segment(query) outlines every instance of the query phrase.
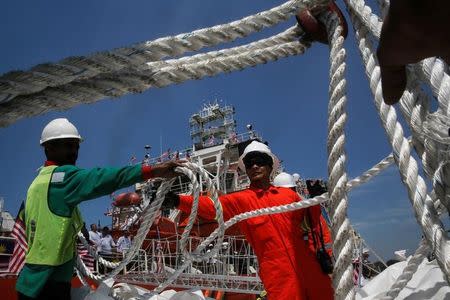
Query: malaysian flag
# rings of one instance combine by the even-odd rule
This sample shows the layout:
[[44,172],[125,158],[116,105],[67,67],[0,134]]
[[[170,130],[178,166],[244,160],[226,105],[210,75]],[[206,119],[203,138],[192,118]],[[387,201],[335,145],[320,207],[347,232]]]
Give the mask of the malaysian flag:
[[83,262],[90,271],[93,271],[94,269],[94,264],[95,262],[93,256],[90,255],[88,249],[81,243],[77,243],[77,252]]
[[27,245],[25,229],[24,218],[24,202],[22,202],[11,233],[11,236],[15,238],[16,242],[13,252],[12,256],[9,262],[8,273],[19,273],[23,266],[25,262],[25,258],[27,250]]

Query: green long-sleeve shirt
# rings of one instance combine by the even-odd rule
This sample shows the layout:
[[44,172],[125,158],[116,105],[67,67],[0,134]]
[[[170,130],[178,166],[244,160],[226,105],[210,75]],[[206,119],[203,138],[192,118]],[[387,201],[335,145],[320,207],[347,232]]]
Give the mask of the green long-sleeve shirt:
[[[74,209],[79,203],[106,195],[110,194],[116,190],[144,180],[150,177],[150,168],[139,165],[119,168],[104,168],[82,169],[72,165],[66,165],[55,168],[49,187],[48,194],[48,201],[49,209],[55,214],[62,216],[70,217]],[[47,281],[70,282],[72,277],[74,264],[74,258],[66,263],[56,266],[26,264],[22,270],[17,281],[16,288],[19,292],[27,296],[32,297],[38,296]],[[46,162],[46,166],[52,163]]]

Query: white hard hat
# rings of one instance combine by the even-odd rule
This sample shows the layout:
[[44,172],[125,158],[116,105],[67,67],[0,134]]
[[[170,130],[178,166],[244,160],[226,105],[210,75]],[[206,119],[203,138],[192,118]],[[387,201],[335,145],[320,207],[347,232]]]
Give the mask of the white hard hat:
[[272,174],[274,174],[274,172],[278,170],[279,166],[279,161],[277,157],[272,153],[270,149],[266,144],[256,141],[252,141],[244,150],[243,154],[240,156],[238,164],[239,168],[244,171],[246,170],[245,167],[243,160],[246,155],[251,152],[259,152],[267,154],[271,157],[273,162],[272,169]]
[[293,173],[292,176],[295,182],[299,180],[300,179],[300,175],[297,173]]
[[41,145],[46,142],[51,140],[73,138],[78,139],[82,142],[82,139],[78,132],[77,128],[70,122],[65,118],[57,118],[48,123],[43,130],[41,136],[40,143]]
[[367,248],[363,248],[362,252],[363,254],[367,254],[371,251]]
[[278,187],[282,187],[291,188],[296,186],[293,176],[287,173],[283,172],[282,172],[275,177],[273,181],[273,185]]

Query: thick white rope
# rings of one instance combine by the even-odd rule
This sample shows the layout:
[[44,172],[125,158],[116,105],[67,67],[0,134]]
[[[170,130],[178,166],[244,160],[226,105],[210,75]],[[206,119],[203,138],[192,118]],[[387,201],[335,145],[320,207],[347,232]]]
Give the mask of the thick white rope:
[[298,40],[300,36],[304,33],[300,26],[296,25],[291,27],[284,31],[276,35],[247,44],[240,46],[202,53],[190,56],[186,56],[179,58],[160,61],[148,62],[147,64],[148,68],[157,69],[175,64],[177,65],[186,64],[190,64],[219,57],[224,57],[241,54],[248,51],[266,48]]
[[[413,144],[417,147],[419,152],[423,152],[423,146],[420,145],[414,140],[419,137],[422,145],[424,141],[422,126],[429,109],[428,108],[429,103],[428,96],[421,90],[417,81],[417,76],[413,73],[411,68],[407,68],[409,83],[409,88],[416,91],[416,93],[412,93],[407,90],[404,92],[409,92],[409,95],[402,97],[401,106],[403,114],[408,123],[415,134],[413,136]],[[382,22],[378,16],[372,13],[371,8],[365,4],[364,0],[346,0],[347,8],[354,13],[359,18],[362,23],[370,29],[373,36],[378,39],[380,35],[382,24]],[[380,1],[386,5],[388,5],[385,1]]]
[[349,181],[348,181],[346,186],[347,190],[348,191],[365,183],[366,183],[381,172],[394,163],[394,161],[393,154],[391,154],[385,158],[368,170],[361,175]]
[[446,73],[447,69],[447,65],[441,59],[435,58],[427,58],[419,63],[414,65],[414,69],[419,78],[430,85],[434,96],[437,98],[439,105],[438,112],[445,116],[450,116],[450,109],[449,105],[450,97],[450,76]]
[[[432,58],[423,61],[415,65],[415,73],[411,67],[407,68],[408,76],[408,86],[404,93],[400,102],[403,115],[407,121],[413,133],[413,143],[419,155],[421,156],[424,170],[427,175],[433,182],[433,187],[437,196],[434,200],[440,202],[450,213],[450,198],[446,193],[448,184],[444,180],[445,176],[439,173],[445,172],[445,168],[440,168],[438,172],[439,166],[445,165],[449,158],[448,147],[450,143],[448,136],[448,131],[450,124],[448,104],[450,89],[450,77],[444,72],[447,68],[443,61]],[[378,37],[379,33],[377,29],[382,23],[378,21],[376,16],[372,14],[370,8],[361,0],[357,3],[353,0],[348,2],[348,8],[356,14],[366,27],[370,27],[372,34]],[[431,86],[435,95],[438,99],[439,107],[438,111],[430,115],[429,111],[430,99],[420,87],[416,74],[419,74],[420,78]]]
[[[438,167],[447,157],[442,157],[441,153],[444,146],[432,138],[433,134],[429,133],[428,129],[434,133],[437,132],[437,127],[427,121],[429,118],[430,102],[429,98],[422,90],[413,72],[409,72],[408,84],[400,102],[400,107],[404,117],[409,124],[413,134],[413,144],[422,161],[422,165],[426,175],[433,181],[433,192],[437,197],[431,199],[444,205],[448,212],[450,209],[450,200],[446,195],[446,184],[439,172]],[[448,131],[447,127],[444,131]]]
[[[438,159],[437,155],[438,151],[436,148],[428,147],[426,145],[436,145],[429,139],[425,139],[423,128],[424,120],[429,111],[429,100],[423,92],[418,85],[412,72],[408,72],[410,85],[412,84],[416,85],[415,89],[415,93],[411,93],[409,89],[406,90],[401,100],[401,107],[405,118],[411,126],[414,138],[419,139],[422,146],[423,155],[422,156],[424,168],[429,176],[432,177],[438,163]],[[413,274],[417,269],[418,265],[415,260],[422,260],[423,258],[421,251],[426,251],[422,247],[429,248],[423,245],[416,251],[417,257],[413,260],[409,262],[412,264],[407,267],[392,288],[389,300],[395,298],[401,290],[411,278]],[[434,185],[439,199],[447,199],[445,191],[440,192],[435,183]],[[416,105],[411,104],[415,102],[412,98],[418,95]],[[435,205],[439,203],[438,200]]]
[[441,163],[437,169],[434,176],[433,180],[433,184],[434,190],[438,199],[439,199],[441,204],[445,207],[448,214],[450,211],[450,161],[446,160]]
[[[450,90],[450,77],[445,73],[446,67],[445,63],[441,60],[435,58],[431,58],[407,68],[408,80],[408,86],[401,100],[401,109],[404,117],[407,121],[413,133],[413,143],[417,152],[421,156],[425,172],[429,178],[438,183],[440,181],[433,178],[437,177],[436,171],[442,160],[438,156],[444,147],[434,140],[434,136],[437,130],[436,124],[429,124],[425,119],[430,117],[429,112],[429,101],[428,97],[421,89],[417,80],[417,76],[432,87],[433,93],[437,98],[439,103],[439,110],[435,114],[436,118],[448,116],[450,112],[448,106]],[[354,13],[366,27],[368,27],[375,38],[379,38],[382,22],[365,3],[364,0],[346,0],[348,9]],[[444,194],[437,192],[438,196],[435,200],[441,202],[447,209],[450,213],[450,200]],[[386,10],[389,3],[388,1],[382,1],[382,12]],[[445,122],[446,127],[445,134],[448,135],[447,131],[450,124],[450,122]],[[442,185],[434,187],[443,192]]]
[[[431,86],[433,94],[438,100],[439,104],[439,108],[444,115],[449,116],[450,114],[450,109],[448,104],[450,100],[450,77],[446,72],[447,68],[445,62],[438,58],[428,58],[414,65],[413,68],[420,79],[427,83]],[[365,0],[346,0],[347,6],[361,21],[370,31],[373,36],[377,39],[380,37],[382,22],[378,16],[373,13],[371,8],[365,4]]]
[[336,15],[329,13],[324,18],[328,33],[328,38],[330,45],[330,75],[328,115],[328,139],[327,143],[328,155],[328,189],[330,197],[329,211],[332,225],[333,245],[333,252],[336,256],[335,268],[332,276],[336,299],[354,299],[354,293],[352,277],[353,275],[352,256],[352,245],[351,241],[348,237],[351,229],[350,222],[347,216],[347,209],[348,205],[347,192],[346,156],[344,147],[345,143],[345,126],[347,117],[345,105],[347,101],[346,96],[346,81],[344,76],[346,68],[345,58],[347,53],[343,47],[344,39],[342,32],[342,28],[339,24],[339,20]]
[[0,127],[5,127],[24,117],[29,117],[45,113],[55,109],[64,110],[80,104],[92,103],[106,97],[118,97],[131,92],[140,92],[152,87],[164,87],[174,83],[179,83],[193,79],[197,80],[207,76],[213,76],[225,72],[231,72],[277,60],[281,58],[304,53],[309,44],[299,41],[295,41],[259,49],[246,51],[238,54],[224,57],[218,56],[209,60],[179,65],[174,61],[168,66],[161,69],[153,70],[149,68],[144,71],[137,71],[126,73],[120,73],[120,78],[113,74],[86,80],[70,83],[60,87],[46,89],[35,94],[19,96],[13,101],[0,105]]
[[11,101],[14,97],[38,92],[48,87],[54,87],[69,83],[76,80],[88,79],[99,74],[115,72],[131,67],[138,70],[145,66],[146,62],[159,60],[165,57],[181,55],[188,51],[196,51],[204,47],[216,45],[225,42],[230,42],[236,39],[275,25],[287,19],[296,13],[298,9],[327,4],[327,0],[291,0],[277,7],[249,16],[237,21],[195,31],[157,39],[153,41],[142,42],[128,47],[120,48],[110,51],[99,52],[86,57],[69,57],[55,64],[41,64],[28,71],[16,71],[10,72],[0,77],[0,103]]
[[419,246],[413,255],[409,260],[401,275],[397,278],[395,282],[385,296],[380,299],[387,300],[391,300],[395,299],[411,279],[416,272],[419,266],[427,255],[429,251],[429,247],[427,243],[426,239],[422,239]]
[[[206,170],[195,164],[191,163],[185,163],[186,168],[180,169],[179,171],[184,173],[190,180],[193,185],[193,203],[187,224],[181,236],[180,243],[180,249],[185,259],[190,259],[196,261],[206,260],[215,256],[221,250],[225,232],[222,207],[218,197],[218,192],[214,182],[211,179]],[[187,244],[191,230],[192,229],[197,217],[200,192],[200,186],[197,180],[197,175],[199,175],[203,182],[206,190],[210,195],[209,197],[213,202],[216,214],[215,218],[218,223],[218,237],[212,249],[208,252],[197,255],[189,253],[187,249]]]
[[81,273],[82,274],[98,282],[102,280],[105,277],[97,275],[93,274],[89,268],[85,265],[81,258],[77,255],[76,258],[76,267]]
[[[443,193],[444,189],[443,181],[437,172],[438,166],[443,164],[448,158],[448,153],[441,154],[448,150],[448,145],[449,141],[441,142],[448,139],[448,129],[450,125],[450,120],[445,116],[449,114],[448,106],[450,87],[450,79],[448,75],[444,73],[446,69],[445,62],[432,58],[423,61],[415,65],[415,73],[411,67],[407,67],[408,79],[408,86],[404,93],[400,102],[403,115],[407,121],[413,133],[413,143],[419,155],[421,156],[424,170],[428,177],[433,180],[435,189],[437,189],[437,196],[434,200],[442,203],[450,213],[450,199]],[[363,0],[351,0],[346,2],[349,10],[353,12],[371,32],[377,39],[380,33],[381,23],[378,18],[364,2]],[[429,111],[430,99],[420,87],[416,74],[418,74],[422,80],[429,83],[438,99],[440,105],[438,111],[430,116]],[[389,2],[387,1],[383,3],[388,6]]]
[[382,97],[380,73],[379,67],[370,42],[367,38],[367,32],[353,12],[350,11],[353,21],[359,48],[366,68],[366,73],[370,80],[370,86],[374,95],[375,103],[392,146],[396,163],[399,167],[402,180],[407,188],[410,199],[414,209],[417,220],[421,227],[428,242],[436,248],[436,254],[437,260],[443,272],[447,277],[447,281],[450,273],[450,264],[447,257],[447,253],[450,253],[450,246],[448,241],[448,237],[433,205],[433,201],[427,194],[427,188],[423,179],[418,173],[418,165],[415,159],[411,156],[409,144],[404,136],[402,127],[398,121],[394,108],[385,104]]

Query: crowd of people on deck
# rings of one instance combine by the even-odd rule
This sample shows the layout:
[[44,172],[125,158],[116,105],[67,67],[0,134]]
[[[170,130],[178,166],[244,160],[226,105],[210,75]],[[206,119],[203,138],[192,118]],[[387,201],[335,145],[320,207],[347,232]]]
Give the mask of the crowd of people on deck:
[[110,229],[106,226],[102,228],[100,233],[96,224],[91,224],[89,234],[89,240],[90,244],[94,247],[99,254],[103,256],[108,256],[112,257],[116,254],[122,255],[126,250],[130,248],[131,244],[131,238],[130,234],[128,230],[123,231],[123,234],[116,240],[112,237]]

